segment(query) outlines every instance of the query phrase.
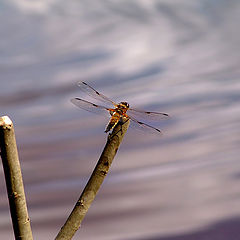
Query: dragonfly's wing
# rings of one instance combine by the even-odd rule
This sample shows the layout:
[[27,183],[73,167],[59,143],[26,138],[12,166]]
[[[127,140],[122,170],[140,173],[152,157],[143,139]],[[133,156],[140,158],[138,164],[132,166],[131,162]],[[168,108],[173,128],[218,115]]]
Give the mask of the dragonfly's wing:
[[130,108],[129,108],[127,112],[127,113],[130,117],[135,118],[141,120],[153,121],[157,121],[165,119],[166,119],[170,116],[168,114],[160,112],[153,112],[141,110]]
[[109,114],[110,109],[100,105],[95,104],[79,98],[75,98],[71,99],[71,102],[78,107],[83,109],[87,111],[107,116],[110,116],[110,112]]
[[81,81],[82,82],[78,82],[78,85],[83,92],[87,93],[87,94],[95,99],[108,104],[110,103],[112,106],[112,103],[115,107],[117,105],[116,103],[107,97],[97,91],[86,83]]
[[161,130],[159,130],[159,129],[147,124],[137,120],[137,119],[134,118],[129,116],[130,115],[128,115],[131,120],[130,125],[132,127],[138,130],[142,130],[144,132],[149,132],[157,134],[161,134]]

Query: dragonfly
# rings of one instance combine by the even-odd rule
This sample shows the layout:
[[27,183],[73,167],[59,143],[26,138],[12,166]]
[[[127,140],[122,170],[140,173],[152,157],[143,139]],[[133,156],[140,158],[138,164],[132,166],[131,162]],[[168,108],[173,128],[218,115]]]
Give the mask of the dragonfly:
[[99,102],[105,105],[104,106],[100,104],[96,104],[83,99],[77,97],[72,99],[71,98],[71,102],[78,107],[87,111],[99,114],[107,114],[110,119],[106,127],[105,131],[106,133],[112,130],[116,126],[118,122],[124,122],[130,120],[130,126],[133,126],[144,131],[149,131],[159,133],[161,133],[161,130],[142,121],[144,120],[149,121],[158,121],[169,117],[168,113],[146,111],[133,108],[126,102],[115,103],[114,101],[102,94],[86,83],[82,81],[77,83],[82,91]]

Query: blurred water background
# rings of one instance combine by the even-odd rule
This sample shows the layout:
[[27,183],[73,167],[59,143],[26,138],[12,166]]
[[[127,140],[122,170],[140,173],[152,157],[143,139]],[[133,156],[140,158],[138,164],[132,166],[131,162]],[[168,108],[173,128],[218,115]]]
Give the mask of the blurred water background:
[[[104,131],[106,119],[77,108],[69,101],[74,97],[88,98],[81,93],[76,84],[80,80],[87,82],[101,92],[117,101],[124,100],[139,108],[170,113],[172,118],[156,125],[164,132],[161,137],[129,129],[105,182],[74,239],[125,240],[198,240],[202,239],[221,240],[240,240],[240,187],[240,66],[239,42],[240,1],[234,0],[172,0],[133,0],[125,1],[107,0],[103,1],[23,0],[0,0],[0,115],[8,115],[14,121],[30,216],[32,223],[34,238],[40,240],[53,239],[68,216],[98,159],[107,137]],[[0,181],[0,239],[13,239],[11,223],[2,167]]]

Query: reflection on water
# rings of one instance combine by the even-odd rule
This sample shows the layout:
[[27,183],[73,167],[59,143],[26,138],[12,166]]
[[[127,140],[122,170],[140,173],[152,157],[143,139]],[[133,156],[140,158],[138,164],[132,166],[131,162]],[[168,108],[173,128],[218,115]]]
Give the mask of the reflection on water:
[[[74,2],[43,1],[39,2],[1,0],[0,18],[5,24],[0,26],[0,68],[1,72],[0,103],[1,115],[9,115],[15,123],[17,138],[33,231],[36,239],[53,239],[72,208],[101,152],[107,137],[104,133],[106,119],[76,108],[69,102],[72,97],[83,97],[75,82],[84,80],[106,95],[117,101],[127,101],[132,105],[150,110],[168,112],[172,118],[157,125],[164,132],[161,138],[129,129],[107,178],[75,239],[131,239],[203,239],[206,235],[213,240],[232,239],[230,233],[238,234],[236,230],[240,213],[239,208],[240,196],[239,187],[240,101],[239,39],[238,27],[240,3],[234,0],[210,1],[203,0],[195,2],[185,0],[175,1],[155,0],[122,2],[110,1]],[[1,236],[5,239],[13,238],[4,181],[2,176],[0,200],[0,222]]]

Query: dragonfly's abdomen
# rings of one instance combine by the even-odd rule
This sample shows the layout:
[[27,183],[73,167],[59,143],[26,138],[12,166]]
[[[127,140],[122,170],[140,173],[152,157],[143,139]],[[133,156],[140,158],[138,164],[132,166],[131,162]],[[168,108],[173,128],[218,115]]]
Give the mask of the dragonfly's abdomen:
[[112,116],[106,128],[105,132],[108,132],[112,130],[116,125],[119,121],[120,119],[120,114],[116,112],[112,115]]

